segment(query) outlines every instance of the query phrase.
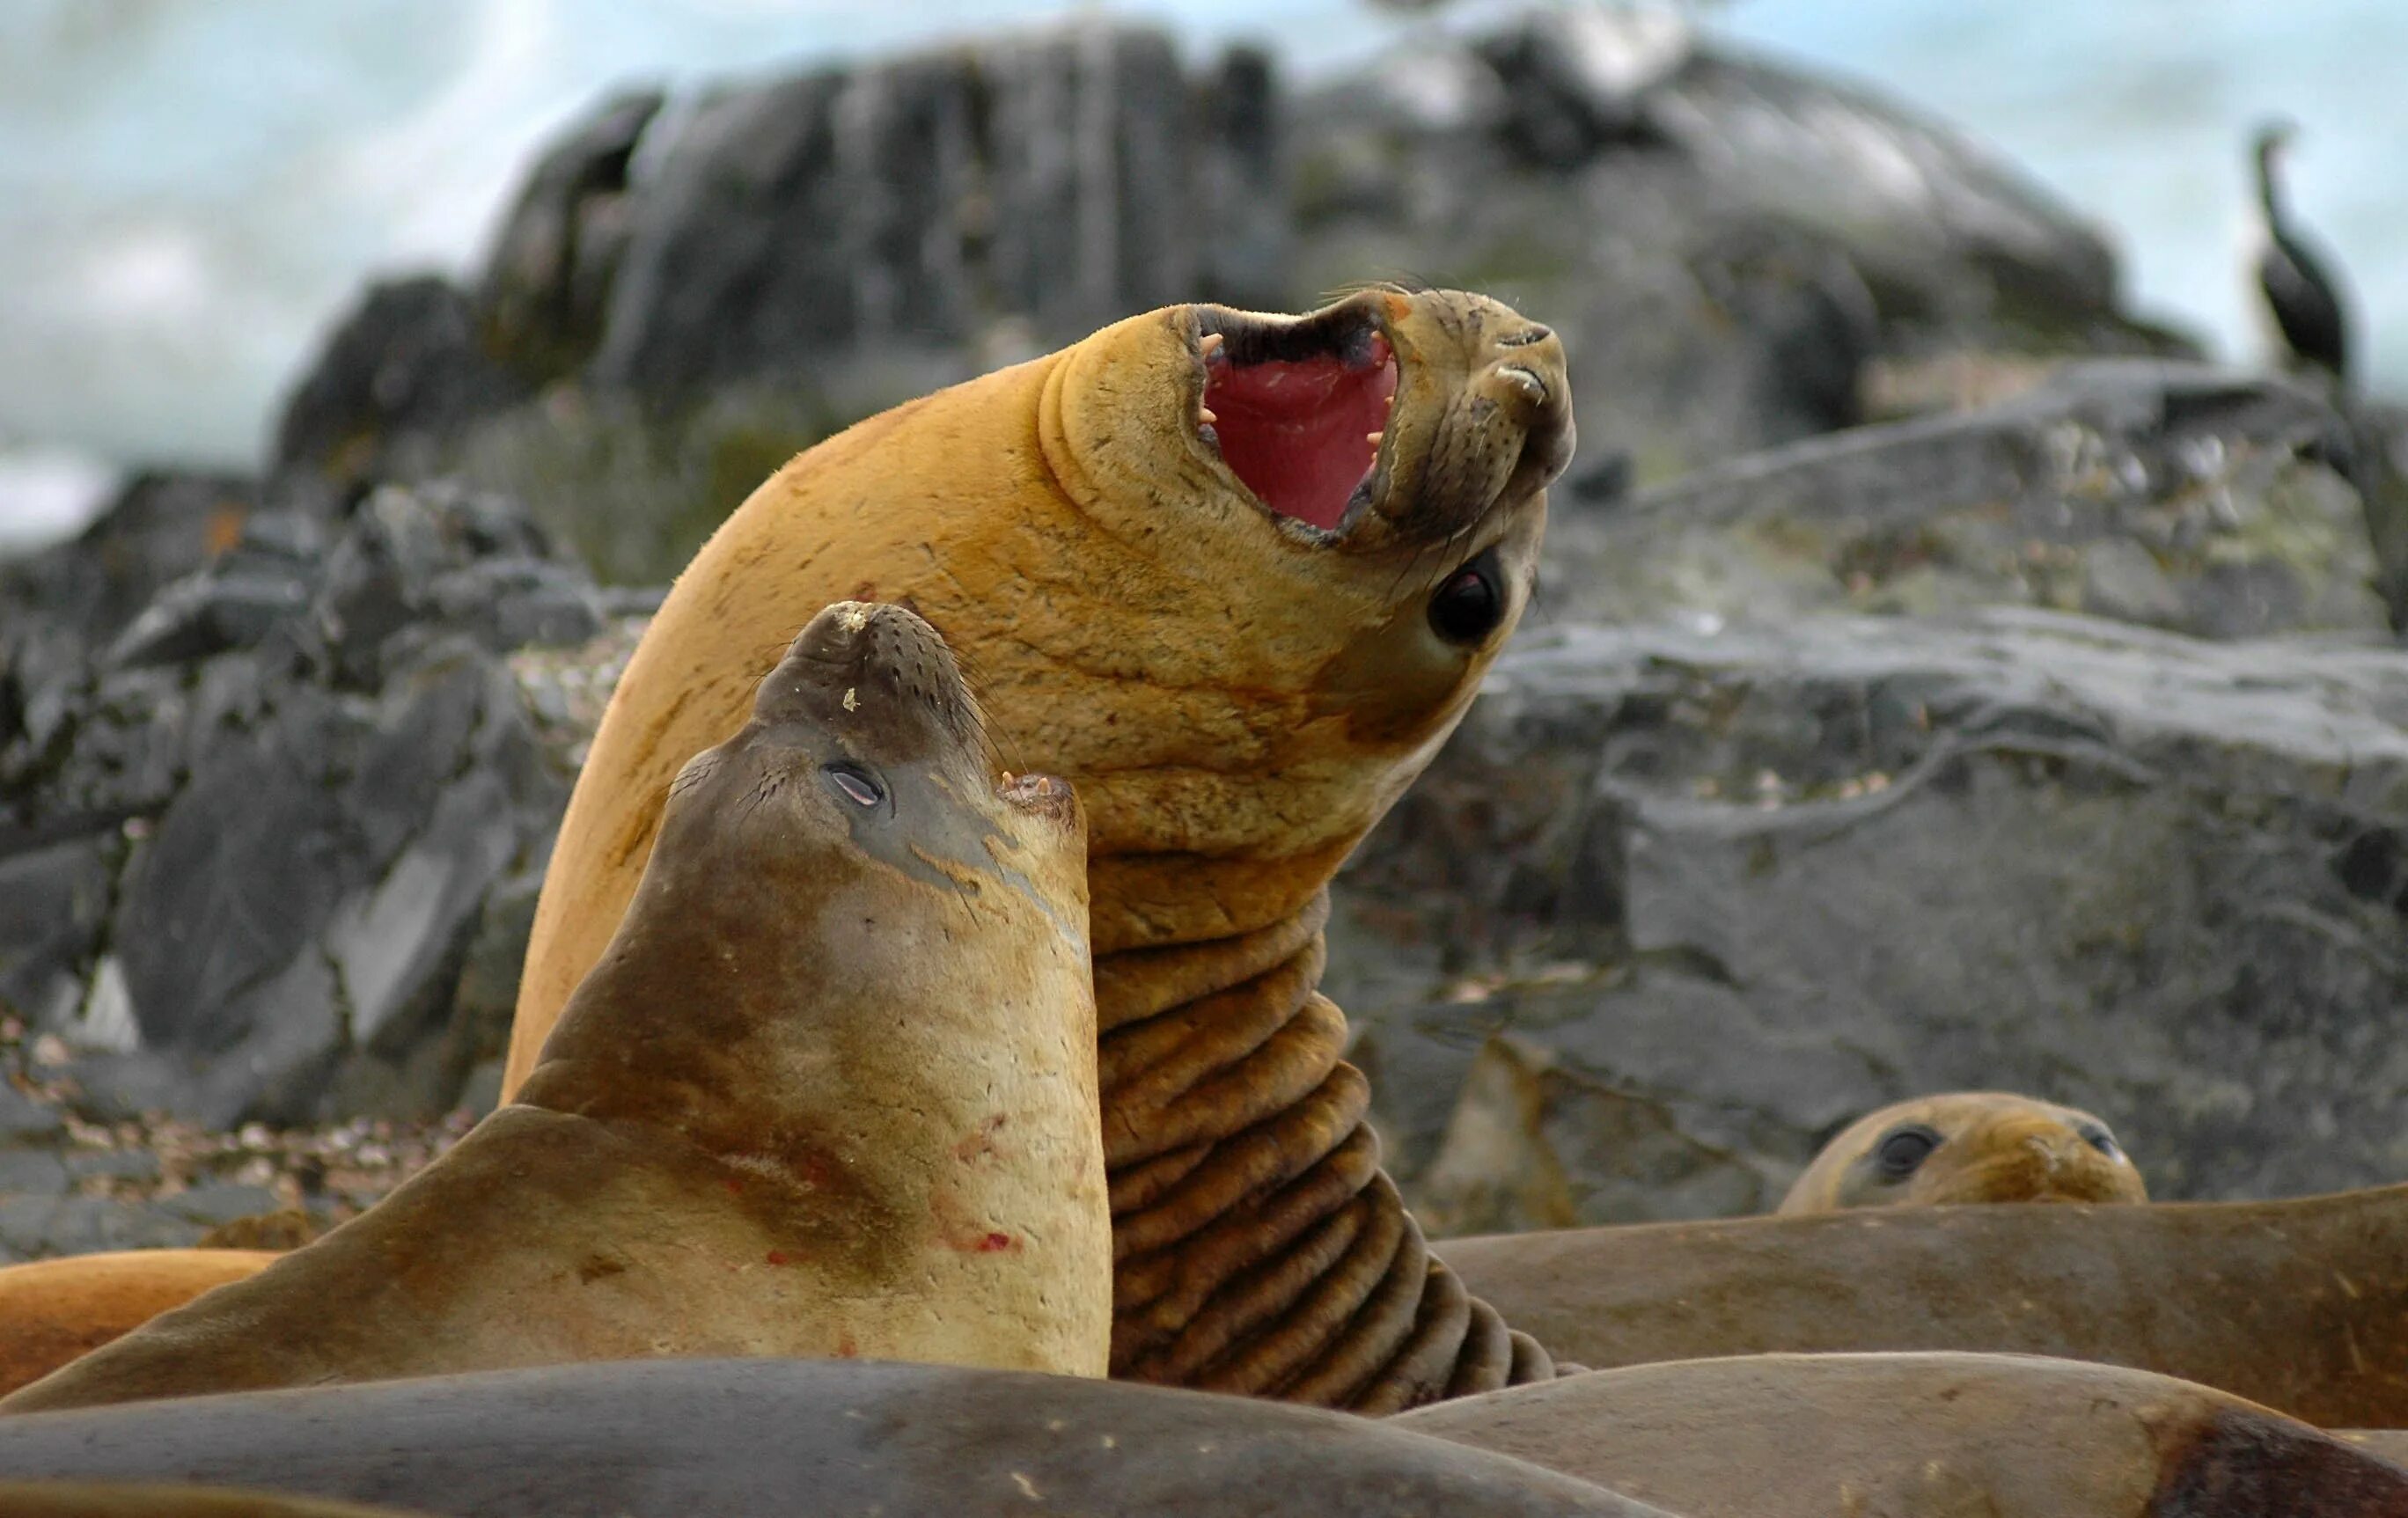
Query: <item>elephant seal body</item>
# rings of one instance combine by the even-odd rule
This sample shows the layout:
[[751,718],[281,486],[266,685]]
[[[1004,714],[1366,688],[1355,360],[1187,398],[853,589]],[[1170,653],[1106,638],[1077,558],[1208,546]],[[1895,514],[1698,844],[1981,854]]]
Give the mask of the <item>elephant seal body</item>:
[[1784,1216],[1856,1208],[2019,1202],[2143,1202],[2148,1198],[2141,1175],[2105,1124],[2086,1112],[2008,1093],[1972,1092],[1920,1097],[1882,1109],[1856,1121],[1832,1139],[1797,1180],[1777,1210]]
[[1469,1285],[1556,1352],[1599,1369],[1664,1361],[1793,1352],[1964,1351],[2052,1355],[2148,1370],[2213,1387],[2328,1428],[2408,1425],[2408,1185],[2268,1202],[2098,1206],[2064,1204],[1861,1210],[1824,1215],[1648,1224],[1446,1240],[1440,1252]]
[[1406,1414],[1392,1425],[1529,1460],[1680,1512],[1744,1518],[2182,1518],[2211,1512],[2233,1518],[2355,1518],[2408,1513],[2408,1473],[2280,1413],[2196,1384],[2106,1366],[2016,1354],[1901,1353],[1746,1356],[1634,1367],[1465,1398]]
[[250,1277],[278,1257],[271,1252],[211,1249],[161,1249],[118,1252],[36,1261],[0,1267],[0,1396],[11,1392],[215,1287]]
[[1375,1411],[1551,1373],[1551,1363],[1437,1265],[1379,1166],[1363,1077],[1342,1062],[1343,1014],[1317,993],[1327,880],[1456,723],[1530,595],[1550,480],[1569,460],[1573,436],[1563,351],[1549,330],[1474,294],[1373,289],[1302,319],[1183,306],[1128,319],[1068,349],[898,408],[806,451],[755,492],[684,570],[633,655],[606,711],[566,812],[538,909],[512,1033],[512,1084],[617,923],[652,842],[667,778],[741,722],[741,698],[793,625],[834,595],[909,599],[974,669],[1006,758],[1068,777],[1086,806],[1106,1142],[1114,1223],[1114,1374]]
[[362,1216],[258,1273],[169,1313],[0,1402],[9,1412],[223,1391],[660,1354],[870,1355],[1102,1374],[1109,1325],[1109,1238],[1096,1110],[1080,811],[1067,786],[1042,778],[996,784],[978,715],[940,639],[906,609],[843,603],[814,618],[760,687],[752,722],[681,770],[638,896],[512,1103]]
[[1493,1518],[1663,1518],[1654,1509],[1541,1468],[1343,1414],[1081,1378],[866,1361],[632,1361],[235,1396],[0,1420],[0,1479],[72,1475],[236,1483],[473,1518],[548,1518],[601,1512],[626,1518],[791,1518],[797,1513],[884,1513],[889,1518],[986,1518],[1056,1512],[1100,1518],[1383,1518],[1400,1512],[1491,1514]]

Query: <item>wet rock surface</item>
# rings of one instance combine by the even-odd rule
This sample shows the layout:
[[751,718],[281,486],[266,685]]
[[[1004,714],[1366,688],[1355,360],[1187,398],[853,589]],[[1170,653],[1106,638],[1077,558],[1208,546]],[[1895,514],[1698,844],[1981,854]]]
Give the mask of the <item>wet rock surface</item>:
[[1350,1012],[1399,1179],[1440,1227],[1464,1231],[1768,1210],[1818,1144],[1859,1112],[1915,1093],[1975,1086],[2033,1091],[2109,1115],[2160,1199],[2276,1196],[2393,1181],[2408,1170],[2396,1116],[2408,1066],[2385,1030],[2408,980],[2408,656],[2372,643],[2278,639],[2211,643],[2091,619],[1998,609],[1948,619],[1811,617],[1760,626],[1569,628],[1526,637],[1502,661],[1457,737],[1341,878],[1327,989]]

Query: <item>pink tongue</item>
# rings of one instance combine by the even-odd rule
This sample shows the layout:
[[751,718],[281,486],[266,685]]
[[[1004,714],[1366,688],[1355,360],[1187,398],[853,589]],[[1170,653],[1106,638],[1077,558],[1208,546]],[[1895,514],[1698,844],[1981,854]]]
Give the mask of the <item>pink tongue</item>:
[[1239,477],[1270,509],[1326,530],[1336,529],[1354,491],[1374,462],[1375,451],[1367,435],[1385,428],[1397,381],[1396,367],[1385,341],[1374,336],[1371,365],[1351,369],[1333,357],[1238,365],[1224,362],[1210,365],[1204,404],[1214,414],[1222,456]]

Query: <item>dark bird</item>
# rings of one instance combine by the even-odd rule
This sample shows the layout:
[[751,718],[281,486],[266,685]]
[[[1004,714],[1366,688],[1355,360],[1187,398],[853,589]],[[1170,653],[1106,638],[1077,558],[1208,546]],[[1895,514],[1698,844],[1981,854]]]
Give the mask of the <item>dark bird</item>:
[[2279,167],[2297,127],[2286,120],[2262,125],[2256,136],[2254,152],[2264,242],[2257,263],[2258,285],[2285,344],[2298,361],[2328,372],[2337,383],[2346,383],[2347,322],[2339,287],[2288,217]]

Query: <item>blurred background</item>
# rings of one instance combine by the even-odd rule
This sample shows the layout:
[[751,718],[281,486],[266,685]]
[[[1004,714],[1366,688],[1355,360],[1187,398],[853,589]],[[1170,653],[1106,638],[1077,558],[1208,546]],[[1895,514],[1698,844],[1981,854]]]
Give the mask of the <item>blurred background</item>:
[[[1291,81],[1324,80],[1442,29],[1476,35],[1515,7],[1494,5],[1379,7],[1360,0],[1234,0],[1070,6],[1041,0],[917,0],[884,7],[805,0],[11,0],[0,11],[0,439],[15,457],[0,499],[0,538],[53,536],[97,504],[105,462],[252,463],[281,393],[365,278],[406,268],[466,271],[491,243],[515,184],[544,143],[607,89],[651,81],[677,88],[851,58],[1072,15],[1125,17],[1164,26],[1197,56],[1240,38],[1267,45]],[[2408,55],[2408,9],[2383,0],[1731,0],[1702,14],[1716,38],[1882,91],[1962,129],[2094,221],[2122,259],[2132,306],[2232,358],[2258,348],[2240,253],[2248,201],[2244,137],[2259,118],[2284,112],[2303,126],[2293,174],[2298,208],[2344,265],[2359,298],[2370,374],[2381,384],[2408,376],[2408,199],[2393,192],[2408,107],[2388,61]]]
[[[1538,600],[1455,737],[1336,881],[1326,988],[1348,1014],[1392,1171],[1439,1232],[1730,1214],[1770,1208],[1818,1144],[1865,1110],[1933,1090],[2017,1089],[2104,1117],[2164,1198],[2284,1195],[2408,1178],[2408,196],[2401,188],[2408,6],[2371,0],[1733,0],[1688,8],[1591,0],[1239,0],[1071,7],[1024,0],[0,0],[0,1257],[168,1242],[279,1206],[324,1221],[364,1204],[494,1102],[528,925],[559,817],[603,702],[664,586],[724,515],[798,450],[883,408],[1175,301],[1301,311],[1352,280],[1411,279],[1489,292],[1565,336],[1581,447],[1551,501]],[[2279,185],[2322,284],[2284,265],[2292,337],[2268,340],[2254,138],[2275,117],[2296,123]],[[2341,298],[2344,371],[2302,312]]]

